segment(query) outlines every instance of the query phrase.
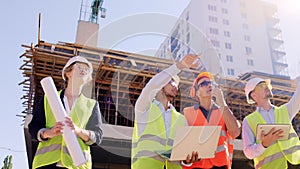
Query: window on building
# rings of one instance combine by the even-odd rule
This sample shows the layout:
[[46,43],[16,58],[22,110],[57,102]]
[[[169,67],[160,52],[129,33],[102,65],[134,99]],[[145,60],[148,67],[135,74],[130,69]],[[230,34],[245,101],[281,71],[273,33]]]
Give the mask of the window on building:
[[230,75],[234,76],[235,74],[235,73],[234,69],[230,68],[227,69],[227,74]]
[[248,24],[244,23],[243,25],[242,23],[242,28],[247,30],[248,28]]
[[208,8],[208,10],[211,11],[217,11],[217,9],[216,5],[210,5],[209,3]]
[[223,74],[223,68],[221,67],[219,67],[219,73],[222,74]]
[[178,60],[180,60],[182,56],[180,53],[177,57]]
[[247,19],[247,14],[243,12],[242,11],[241,16],[243,19]]
[[225,48],[228,49],[232,49],[231,43],[226,42],[225,44]]
[[226,37],[230,37],[230,32],[228,31],[224,31],[224,36]]
[[250,41],[250,36],[248,35],[244,35],[244,40],[246,41]]
[[187,54],[190,54],[190,50],[191,50],[188,46],[187,50]]
[[245,1],[241,1],[240,3],[240,7],[241,7],[245,8],[246,6],[246,2]]
[[218,22],[218,18],[214,16],[209,16],[209,21],[212,22],[217,23]]
[[218,29],[216,28],[209,28],[210,33],[213,34],[218,35],[219,33]]
[[190,20],[189,19],[189,12],[187,12],[186,17],[186,21]]
[[245,50],[247,55],[252,54],[252,49],[249,47],[245,47]]
[[215,47],[220,47],[220,42],[216,40],[211,40],[212,45]]
[[189,44],[190,40],[190,33],[187,33],[186,38],[186,43]]
[[252,66],[254,66],[254,61],[251,59],[247,59],[247,65]]
[[171,35],[170,42],[170,49],[172,53],[174,52],[178,44],[178,39],[176,37],[172,36]]
[[228,9],[226,8],[222,8],[222,13],[224,14],[228,14]]
[[227,19],[223,19],[223,24],[225,25],[229,25],[229,20]]
[[226,61],[229,62],[233,62],[233,56],[229,55],[226,55]]
[[190,24],[187,22],[186,28],[186,32],[189,32],[190,28]]

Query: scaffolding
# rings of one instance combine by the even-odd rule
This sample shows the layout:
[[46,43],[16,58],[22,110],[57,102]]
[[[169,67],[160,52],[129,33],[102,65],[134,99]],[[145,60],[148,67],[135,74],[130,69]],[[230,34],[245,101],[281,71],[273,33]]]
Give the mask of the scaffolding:
[[[21,45],[27,49],[26,52],[20,56],[23,60],[24,64],[19,69],[23,71],[24,81],[19,84],[23,86],[24,96],[20,99],[24,100],[23,105],[25,109],[22,113],[32,113],[34,106],[43,94],[39,81],[46,76],[52,76],[58,89],[63,89],[63,81],[61,77],[61,70],[69,58],[78,55],[86,57],[93,63],[94,71],[94,92],[93,96],[100,103],[102,115],[108,123],[128,126],[132,126],[134,104],[144,86],[149,80],[153,76],[158,72],[170,66],[173,62],[169,60],[119,51],[97,48],[91,48],[76,44],[60,42],[56,44],[48,43],[42,41],[37,45]],[[255,105],[249,105],[246,101],[244,90],[245,82],[251,78],[258,77],[271,79],[272,83],[274,96],[270,101],[275,105],[279,106],[287,102],[293,94],[296,86],[295,82],[286,76],[271,75],[258,72],[252,72],[243,75],[236,79],[216,76],[215,80],[221,87],[224,93],[227,103],[238,119],[241,120],[255,109]],[[179,74],[181,81],[179,88],[180,90],[178,96],[174,101],[175,106],[179,112],[185,107],[192,105],[194,102],[188,95],[190,87],[194,78],[198,73],[197,71],[184,71]],[[122,119],[122,115],[130,118],[128,119]]]
[[[48,76],[52,77],[58,90],[62,89],[64,86],[61,75],[61,71],[68,59],[74,56],[79,55],[86,57],[93,65],[93,72],[94,82],[91,93],[93,98],[99,102],[101,112],[103,117],[104,123],[120,126],[125,126],[132,127],[134,118],[134,105],[143,88],[151,78],[158,72],[170,66],[174,62],[165,59],[113,50],[108,49],[96,48],[65,42],[59,42],[56,44],[39,41],[38,45],[21,45],[27,50],[19,57],[24,60],[20,68],[22,72],[24,80],[18,84],[23,86],[24,95],[22,97],[24,110],[21,116],[25,117],[33,112],[35,106],[43,95],[43,91],[40,82],[41,79]],[[245,116],[254,111],[256,105],[249,105],[246,101],[244,90],[245,83],[249,78],[258,77],[271,79],[272,83],[274,96],[271,101],[274,105],[279,106],[287,102],[293,94],[296,85],[294,81],[285,76],[270,75],[258,72],[252,72],[243,75],[236,79],[216,76],[215,79],[222,89],[228,105],[231,109],[238,120],[242,121]],[[189,71],[182,71],[179,75],[181,79],[178,96],[174,99],[173,103],[177,110],[182,112],[183,108],[195,104],[194,100],[188,96],[189,90],[195,76],[200,72],[195,70]],[[297,115],[294,121],[295,128],[299,134],[300,129],[299,122],[300,117]],[[32,141],[31,138],[27,139],[27,146],[32,147],[28,143]],[[28,155],[30,161],[34,152]]]

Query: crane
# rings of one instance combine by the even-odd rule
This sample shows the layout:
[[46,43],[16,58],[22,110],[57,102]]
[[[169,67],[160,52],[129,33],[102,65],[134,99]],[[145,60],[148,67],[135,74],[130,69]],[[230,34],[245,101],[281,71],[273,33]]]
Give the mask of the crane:
[[105,18],[106,16],[106,8],[104,8],[102,7],[104,0],[93,0],[92,5],[91,3],[92,12],[90,17],[90,21],[93,23],[97,23],[98,21],[98,16],[100,10],[101,13],[101,18]]

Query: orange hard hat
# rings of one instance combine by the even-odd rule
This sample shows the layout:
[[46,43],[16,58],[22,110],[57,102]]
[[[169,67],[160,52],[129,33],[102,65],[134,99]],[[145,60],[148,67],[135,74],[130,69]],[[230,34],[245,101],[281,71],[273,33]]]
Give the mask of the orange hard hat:
[[190,89],[190,95],[191,97],[195,97],[196,95],[196,91],[195,87],[199,81],[201,79],[205,77],[210,79],[210,80],[214,81],[214,78],[212,74],[208,72],[203,72],[199,73],[197,77],[195,79]]

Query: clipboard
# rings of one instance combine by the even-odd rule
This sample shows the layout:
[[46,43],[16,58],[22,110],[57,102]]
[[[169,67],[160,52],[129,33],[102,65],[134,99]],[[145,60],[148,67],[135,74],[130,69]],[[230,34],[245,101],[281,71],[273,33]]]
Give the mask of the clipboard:
[[185,160],[187,156],[193,152],[198,152],[198,157],[201,158],[214,158],[221,131],[221,126],[179,126],[177,128],[174,140],[173,147],[171,151],[171,155],[169,159],[167,160],[172,161],[176,161]]
[[291,125],[289,124],[258,124],[256,130],[256,138],[257,140],[261,140],[261,133],[264,129],[265,134],[269,133],[270,130],[275,127],[275,130],[282,129],[283,131],[282,136],[283,134],[283,137],[277,140],[287,140],[289,137],[290,129]]

